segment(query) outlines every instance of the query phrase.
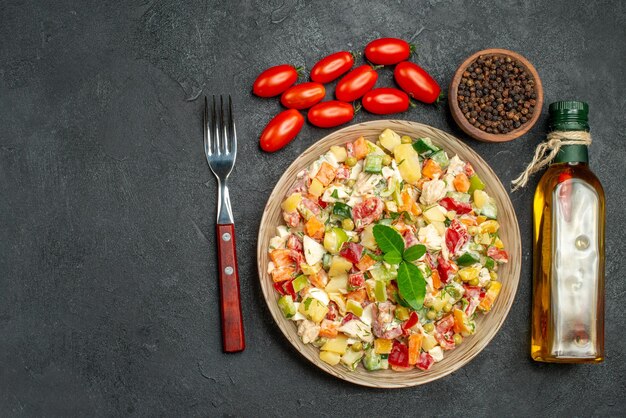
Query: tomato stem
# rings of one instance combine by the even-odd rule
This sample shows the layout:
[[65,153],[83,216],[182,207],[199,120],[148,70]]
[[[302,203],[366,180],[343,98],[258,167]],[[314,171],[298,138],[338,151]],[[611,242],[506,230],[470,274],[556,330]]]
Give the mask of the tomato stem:
[[435,105],[438,105],[447,100],[447,96],[446,96],[445,92],[441,91],[439,95],[435,101]]
[[304,75],[305,67],[303,66],[297,66],[299,67],[295,67],[296,73],[297,71],[298,78],[299,78]]
[[361,110],[362,106],[361,102],[357,101],[355,101],[354,103],[353,101],[353,106],[355,116],[360,110]]
[[378,70],[385,67],[384,65],[377,65],[373,63],[366,59],[365,58],[365,62],[374,70]]
[[409,43],[409,50],[410,52],[409,56],[413,55],[413,54],[417,55],[416,52],[416,45],[412,43]]

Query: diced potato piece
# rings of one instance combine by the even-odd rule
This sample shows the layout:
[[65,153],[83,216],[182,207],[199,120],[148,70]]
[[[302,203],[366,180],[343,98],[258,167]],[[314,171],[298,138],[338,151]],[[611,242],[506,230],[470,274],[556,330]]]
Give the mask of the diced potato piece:
[[311,182],[310,186],[309,187],[309,194],[310,194],[318,198],[323,194],[324,190],[324,185],[316,178],[314,178]]
[[327,351],[336,353],[340,354],[344,354],[346,352],[348,344],[347,343],[347,338],[344,334],[340,334],[336,337],[328,340],[321,348],[322,351]]
[[338,276],[345,275],[353,266],[351,262],[345,258],[341,256],[333,256],[328,273],[329,277],[333,278]]
[[348,280],[348,276],[344,273],[345,274],[331,278],[325,288],[326,293],[339,293],[347,291]]
[[440,221],[435,221],[430,223],[433,225],[439,234],[443,236],[445,232],[446,228],[445,223]]
[[401,144],[401,137],[395,132],[387,127],[379,136],[379,140],[382,146],[389,151],[393,153],[396,146]]
[[375,238],[373,234],[373,229],[374,225],[370,224],[365,227],[361,234],[361,239],[360,243],[366,248],[372,251],[376,251],[378,247]]
[[491,236],[487,233],[481,233],[483,234],[479,234],[475,235],[474,240],[476,243],[484,245],[490,245],[492,240]]
[[475,206],[479,209],[483,207],[489,200],[489,195],[485,192],[481,190],[475,190],[473,194]]
[[440,297],[436,297],[431,300],[431,308],[435,310],[436,311],[442,311],[444,305],[446,304],[447,300]]
[[423,336],[422,343],[422,348],[425,352],[430,350],[437,345],[437,342],[435,337],[429,334],[427,334]]
[[340,361],[341,359],[341,355],[337,353],[328,351],[320,351],[320,355],[319,355],[321,360],[330,365],[333,366],[337,365]]
[[466,267],[459,270],[458,273],[459,277],[464,281],[467,282],[478,278],[480,271],[481,267],[479,266],[469,266],[471,267]]
[[411,144],[400,144],[394,148],[394,157],[403,180],[412,185],[416,185],[421,177],[421,168],[418,154],[413,148]]
[[441,210],[439,205],[436,205],[424,211],[423,215],[426,220],[431,223],[434,222],[444,222],[446,219],[446,214]]
[[301,193],[293,193],[282,202],[281,207],[285,212],[292,212],[296,211],[302,199]]
[[298,311],[304,315],[312,321],[316,323],[320,323],[324,318],[328,312],[328,308],[322,304],[319,300],[311,297],[309,297],[299,304]]
[[479,306],[478,306],[482,311],[487,312],[491,310],[492,306],[500,291],[502,286],[502,282],[492,281],[491,284]]
[[343,162],[346,160],[347,156],[347,152],[345,147],[341,146],[331,146],[330,150],[335,157],[338,163],[339,162]]
[[389,339],[377,338],[374,342],[374,346],[376,354],[387,354],[391,353],[393,346],[393,340]]

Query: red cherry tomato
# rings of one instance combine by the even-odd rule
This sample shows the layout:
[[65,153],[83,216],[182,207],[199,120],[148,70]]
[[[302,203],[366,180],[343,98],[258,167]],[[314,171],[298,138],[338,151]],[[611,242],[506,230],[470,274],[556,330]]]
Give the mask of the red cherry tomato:
[[327,56],[315,64],[311,70],[310,74],[311,80],[320,83],[328,83],[334,80],[348,71],[354,65],[354,57],[349,51],[340,51]]
[[284,64],[269,68],[264,71],[258,76],[253,85],[253,93],[260,97],[272,97],[278,95],[295,83],[298,78],[298,73],[299,69],[297,69],[291,65]]
[[310,123],[317,127],[326,128],[334,127],[349,122],[354,116],[354,109],[352,105],[348,103],[337,101],[328,101],[319,103],[311,108],[308,112],[308,119]]
[[399,86],[413,98],[425,103],[434,103],[439,97],[441,89],[437,82],[423,69],[417,65],[411,62],[401,62],[395,67],[394,74],[395,80]]
[[293,109],[306,109],[320,102],[325,97],[325,89],[323,85],[319,83],[310,82],[306,82],[291,87],[284,92],[281,97],[281,102],[285,107]]
[[362,65],[353,70],[340,79],[336,86],[335,93],[337,99],[346,102],[351,102],[360,98],[367,92],[373,88],[376,83],[379,74],[369,65]]
[[282,148],[295,138],[300,131],[304,123],[304,117],[300,112],[294,109],[290,109],[282,112],[275,116],[268,124],[263,131],[260,138],[260,147],[267,152],[273,152]]
[[410,104],[408,95],[402,91],[394,88],[378,88],[370,91],[365,94],[362,99],[362,105],[368,112],[381,115],[385,114],[398,113],[406,111]]
[[415,47],[403,40],[395,38],[380,38],[369,43],[365,48],[365,55],[368,61],[375,64],[384,65],[392,65],[407,60]]

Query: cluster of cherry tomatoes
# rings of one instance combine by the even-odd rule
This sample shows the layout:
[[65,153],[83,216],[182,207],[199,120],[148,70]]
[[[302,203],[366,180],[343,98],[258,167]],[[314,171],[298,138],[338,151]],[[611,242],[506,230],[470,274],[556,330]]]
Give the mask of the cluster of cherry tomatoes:
[[[260,146],[264,151],[273,152],[282,148],[297,136],[304,123],[304,117],[299,111],[308,109],[307,118],[312,125],[323,128],[331,128],[348,122],[353,119],[355,111],[353,102],[360,99],[363,109],[375,114],[387,114],[405,112],[411,104],[409,97],[425,103],[433,103],[439,98],[441,90],[437,82],[424,70],[415,63],[407,61],[414,47],[403,40],[395,38],[380,38],[369,43],[365,49],[365,58],[371,64],[364,64],[352,70],[356,58],[348,51],[336,52],[324,58],[315,64],[309,73],[312,81],[295,85],[301,69],[285,64],[269,68],[259,75],[253,84],[253,93],[260,97],[267,98],[281,95],[281,104],[288,109],[275,116],[268,124],[260,136]],[[395,64],[394,79],[400,88],[374,88],[378,78],[377,68]],[[342,76],[335,88],[336,100],[322,101],[327,93],[324,85]]]

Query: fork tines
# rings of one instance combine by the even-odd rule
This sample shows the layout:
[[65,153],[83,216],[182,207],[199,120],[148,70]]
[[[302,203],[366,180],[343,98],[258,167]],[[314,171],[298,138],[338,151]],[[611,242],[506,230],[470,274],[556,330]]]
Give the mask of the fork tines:
[[225,96],[219,95],[219,108],[216,102],[216,96],[212,96],[212,101],[209,118],[209,101],[205,95],[204,124],[204,143],[205,153],[208,158],[212,156],[222,156],[236,154],[237,142],[235,127],[232,110],[232,100],[229,94],[226,113],[224,109]]

